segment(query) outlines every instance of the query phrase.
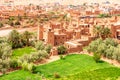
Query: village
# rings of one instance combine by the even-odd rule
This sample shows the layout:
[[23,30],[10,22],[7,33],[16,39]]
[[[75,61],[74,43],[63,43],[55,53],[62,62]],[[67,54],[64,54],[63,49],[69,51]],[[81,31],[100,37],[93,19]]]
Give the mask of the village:
[[[46,45],[47,44],[51,44],[52,46],[56,46],[64,44],[68,49],[68,52],[78,52],[82,51],[82,47],[86,46],[94,39],[95,35],[93,31],[95,26],[108,27],[111,31],[112,32],[111,36],[119,41],[120,37],[120,16],[119,18],[120,12],[120,5],[118,4],[111,4],[108,2],[107,2],[100,5],[96,3],[95,3],[91,5],[87,4],[75,6],[69,5],[63,6],[65,5],[60,5],[59,3],[49,4],[46,6],[39,5],[41,6],[32,5],[32,4],[28,6],[14,6],[14,10],[12,6],[0,6],[1,8],[0,16],[1,20],[6,21],[8,20],[5,19],[11,19],[11,21],[8,21],[10,23],[3,26],[12,27],[14,26],[12,19],[12,17],[18,17],[18,19],[15,21],[19,23],[21,24],[17,26],[24,27],[37,27],[36,30],[37,31],[38,29],[38,39],[44,41]],[[57,54],[57,52],[55,48],[53,50],[53,54]],[[24,18],[21,17],[28,17],[28,20]]]
[[[120,4],[114,3],[107,1],[100,3],[94,2],[96,3],[86,3],[88,2],[78,5],[72,5],[72,3],[69,5],[65,5],[61,4],[58,2],[41,4],[37,5],[31,3],[28,5],[13,5],[15,4],[14,0],[6,0],[2,2],[0,2],[0,36],[10,36],[10,32],[13,30],[14,31],[11,35],[11,36],[15,33],[19,34],[16,31],[23,35],[19,37],[16,38],[16,42],[17,40],[17,38],[21,38],[22,39],[18,40],[18,45],[20,40],[23,41],[22,46],[24,45],[24,47],[19,47],[21,44],[20,45],[16,47],[16,43],[14,47],[11,43],[13,50],[18,48],[30,47],[31,50],[35,48],[35,49],[39,49],[37,50],[32,50],[39,53],[39,54],[36,53],[37,57],[41,55],[48,58],[50,56],[56,56],[60,55],[60,60],[65,58],[61,54],[65,53],[66,56],[66,54],[79,53],[84,54],[84,52],[88,53],[88,55],[96,57],[97,55],[97,59],[95,58],[96,64],[98,61],[99,63],[98,58],[102,57],[102,60],[114,65],[116,65],[117,61],[117,67],[119,66],[120,58],[119,53],[120,46],[119,48],[120,40]],[[14,58],[22,61],[21,64],[25,62],[21,60],[28,59],[29,54],[24,56],[21,58]],[[37,35],[30,37],[30,39],[25,36],[25,34],[29,35],[28,31]],[[35,60],[31,57],[31,61],[33,59],[30,63],[32,62],[36,64],[37,63],[38,64],[41,59],[35,59]],[[61,52],[57,49],[61,46],[64,47],[66,51]],[[51,48],[50,49],[46,54],[46,47],[47,47]],[[54,74],[55,77],[60,77],[59,74],[55,73]],[[34,53],[30,52],[31,56],[34,57]],[[90,79],[93,80],[105,80],[101,78],[102,79]],[[32,41],[36,42],[33,47]],[[25,41],[22,37],[24,38],[24,35],[26,38],[26,43]],[[92,45],[96,40],[96,44],[94,46]],[[44,77],[49,78],[50,74]],[[119,80],[120,79],[119,77],[114,79],[114,80],[118,79]],[[109,40],[109,44],[107,44],[107,40]],[[106,52],[103,48],[103,47],[106,48]],[[111,49],[107,51],[107,48]],[[30,65],[28,60],[28,65],[26,66]],[[79,80],[79,78],[76,78],[76,80]],[[98,46],[102,49],[97,48]],[[116,62],[115,63],[112,61],[116,61]],[[71,80],[74,80],[74,79],[71,78]],[[96,51],[94,50],[92,49],[96,49]],[[37,71],[41,73],[39,70]],[[70,80],[69,78],[68,78],[67,76],[68,80]],[[25,31],[26,33],[24,34]],[[9,38],[8,41],[9,43]],[[13,43],[15,42],[14,40]],[[114,49],[112,48],[115,47]],[[99,53],[101,54],[96,54]],[[40,79],[43,80],[45,79]],[[82,79],[85,80],[87,79]],[[36,47],[37,44],[37,48]]]

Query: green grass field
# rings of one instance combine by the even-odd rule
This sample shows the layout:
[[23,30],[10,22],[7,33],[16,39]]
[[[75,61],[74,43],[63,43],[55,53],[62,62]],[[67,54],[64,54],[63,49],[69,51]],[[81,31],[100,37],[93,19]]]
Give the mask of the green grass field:
[[73,54],[75,55],[70,55],[66,56],[64,60],[60,60],[47,64],[40,66],[37,67],[37,71],[42,74],[46,77],[49,78],[54,77],[55,72],[56,73],[60,75],[62,77],[69,75],[70,75],[82,72],[91,71],[98,69],[102,69],[106,68],[113,67],[113,66],[105,62],[97,63],[93,60],[93,58],[87,55],[79,55]]
[[18,70],[18,71],[13,72],[7,75],[2,76],[1,75],[0,80],[41,80],[41,77],[39,75],[30,73],[30,72],[22,70]]
[[16,58],[20,57],[25,54],[30,54],[31,52],[35,52],[35,49],[31,47],[23,47],[25,48],[19,48],[14,50],[13,49],[12,58]]
[[114,67],[114,66],[107,63],[106,62],[96,63],[91,56],[86,55],[82,54],[81,55],[77,54],[73,54],[71,55],[66,56],[64,60],[61,59],[50,63],[48,64],[37,66],[37,70],[36,68],[37,73],[35,74],[30,73],[27,71],[19,70],[11,73],[7,75],[5,75],[1,77],[0,76],[0,80],[39,80],[41,79],[41,75],[46,78],[48,79],[46,80],[56,80],[56,77],[55,79],[54,75],[57,74],[61,77],[57,79],[59,80],[114,80],[118,79],[119,80],[120,74],[120,68]]
[[120,68],[112,67],[109,68],[99,69],[97,69],[92,71],[88,71],[82,72],[72,75],[70,75],[66,77],[59,79],[62,80],[120,80]]

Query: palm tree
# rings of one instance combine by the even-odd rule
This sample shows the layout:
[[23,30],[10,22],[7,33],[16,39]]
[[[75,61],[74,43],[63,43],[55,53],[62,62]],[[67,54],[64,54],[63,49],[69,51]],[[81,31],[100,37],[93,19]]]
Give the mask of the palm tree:
[[29,46],[30,42],[30,38],[32,38],[32,34],[30,32],[26,31],[23,33],[23,38],[25,41],[27,46]]
[[12,46],[12,48],[15,48],[22,47],[21,40],[21,38],[19,32],[15,30],[14,30],[10,32],[8,37],[8,41]]
[[93,32],[95,36],[95,37],[100,38],[101,36],[102,27],[100,26],[95,26]]
[[95,26],[93,32],[94,30],[94,33],[97,38],[101,38],[104,39],[110,37],[111,33],[109,28],[107,27]]

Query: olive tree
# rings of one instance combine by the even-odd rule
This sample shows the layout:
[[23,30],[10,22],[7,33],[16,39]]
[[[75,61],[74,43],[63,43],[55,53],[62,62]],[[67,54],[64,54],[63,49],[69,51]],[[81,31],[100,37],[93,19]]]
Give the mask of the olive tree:
[[102,39],[98,39],[94,41],[93,41],[89,44],[90,45],[85,48],[90,52],[97,53],[98,53],[98,46],[102,43]]
[[46,49],[47,53],[51,53],[50,52],[52,48],[52,46],[51,45],[47,45],[45,48],[45,51]]
[[37,50],[44,50],[45,48],[44,43],[41,41],[37,41],[35,44],[36,51]]
[[120,63],[120,45],[118,45],[117,48],[116,47],[113,54],[113,58],[119,61]]
[[113,59],[114,51],[115,51],[115,47],[114,46],[110,46],[107,48],[106,49],[105,53],[106,51],[106,57],[110,59]]
[[10,66],[9,67],[10,61],[10,57],[12,53],[12,49],[10,45],[7,43],[1,43],[0,46],[0,70],[4,75],[6,72],[6,71]]

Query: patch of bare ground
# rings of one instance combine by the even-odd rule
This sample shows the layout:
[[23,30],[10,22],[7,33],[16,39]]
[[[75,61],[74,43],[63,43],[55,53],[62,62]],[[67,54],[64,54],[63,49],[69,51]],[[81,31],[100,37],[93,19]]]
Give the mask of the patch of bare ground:
[[40,60],[33,62],[37,65],[41,65],[49,63],[60,59],[59,55],[55,55],[57,56],[50,56],[49,58],[45,59],[38,61]]
[[37,65],[46,63],[47,61],[47,59],[40,59],[42,60],[38,60],[34,62],[33,63]]
[[12,28],[4,29],[0,29],[0,37],[3,37],[8,35],[12,30],[16,30],[21,33],[25,31],[28,31],[33,32],[37,31],[37,27],[30,27],[28,28]]

